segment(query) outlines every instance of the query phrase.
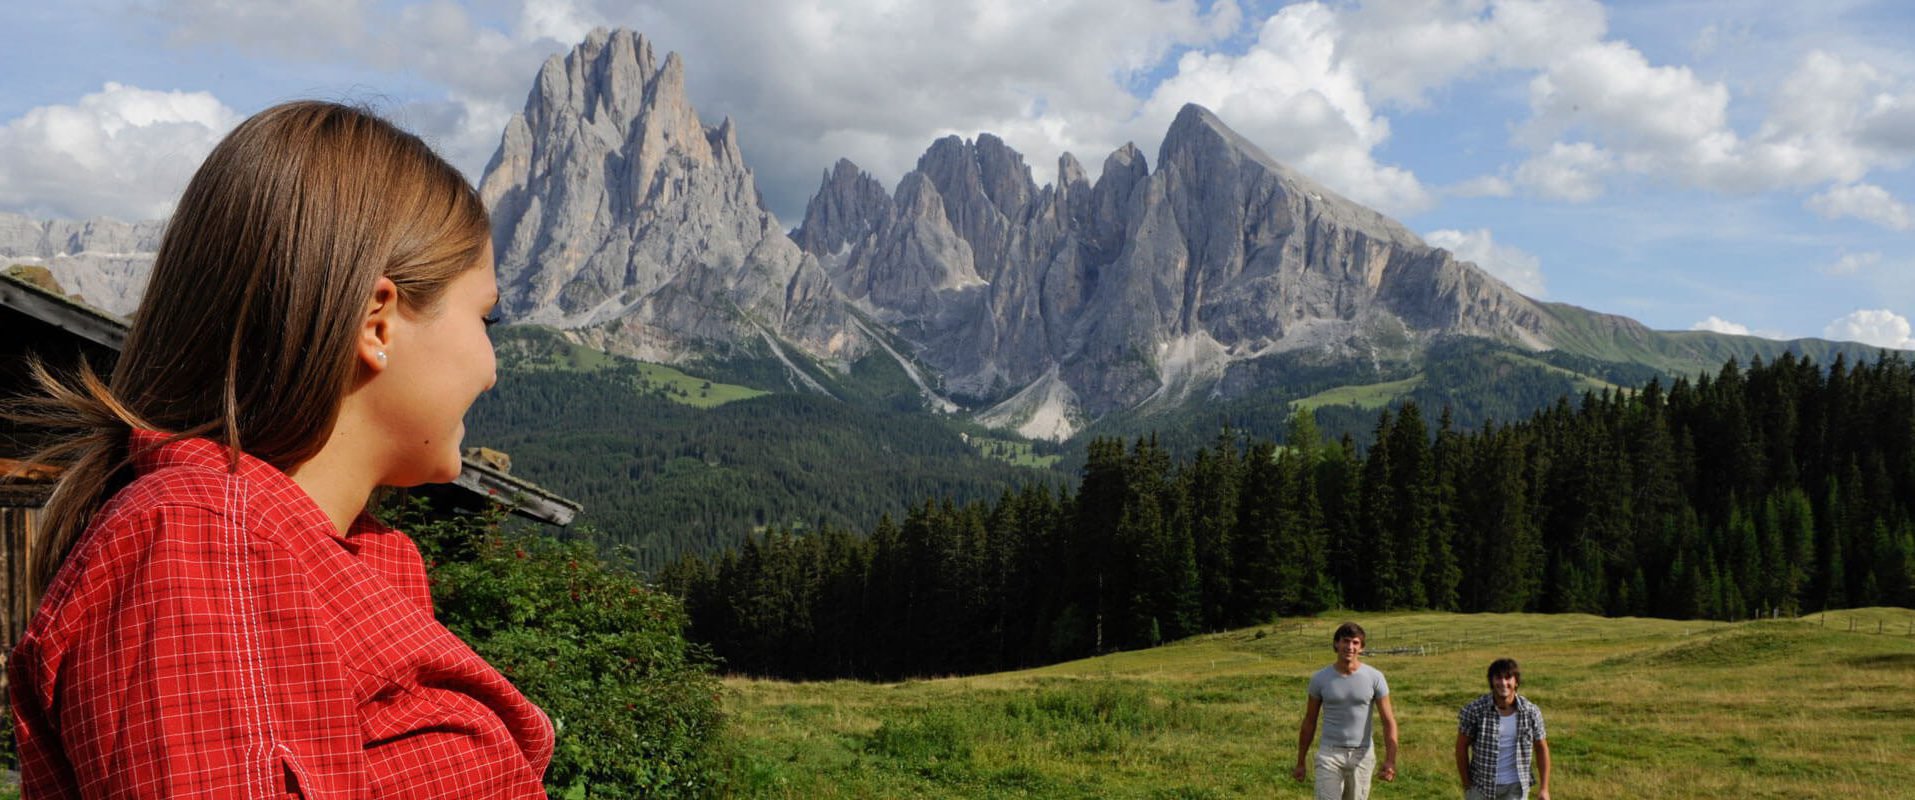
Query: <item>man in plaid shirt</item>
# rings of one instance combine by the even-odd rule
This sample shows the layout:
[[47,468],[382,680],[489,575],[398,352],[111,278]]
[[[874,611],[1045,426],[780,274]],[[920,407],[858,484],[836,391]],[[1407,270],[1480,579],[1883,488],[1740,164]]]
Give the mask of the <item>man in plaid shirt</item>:
[[1549,800],[1550,759],[1543,716],[1539,707],[1517,693],[1520,681],[1520,667],[1514,659],[1493,660],[1488,669],[1489,692],[1463,707],[1460,713],[1455,755],[1466,800],[1524,800],[1532,783],[1532,751],[1536,786],[1540,800]]

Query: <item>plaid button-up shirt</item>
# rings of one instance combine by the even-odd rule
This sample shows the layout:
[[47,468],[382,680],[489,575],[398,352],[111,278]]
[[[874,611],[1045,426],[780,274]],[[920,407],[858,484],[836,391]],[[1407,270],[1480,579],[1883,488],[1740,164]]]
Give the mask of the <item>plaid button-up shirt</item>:
[[[1459,714],[1459,732],[1471,738],[1470,775],[1471,786],[1489,791],[1496,785],[1496,766],[1499,744],[1498,729],[1501,716],[1496,708],[1492,694],[1485,694],[1463,707]],[[1532,757],[1535,741],[1547,738],[1543,715],[1537,705],[1518,694],[1515,701],[1516,749],[1514,756],[1519,781],[1525,788],[1532,784]]]
[[553,748],[553,731],[544,714],[472,650],[435,620],[422,559],[410,539],[363,514],[346,536],[287,475],[249,456],[229,471],[224,448],[203,439],[168,443],[154,433],[133,433],[135,480],[112,498],[78,539],[8,664],[24,796],[144,798],[544,798],[541,779]]

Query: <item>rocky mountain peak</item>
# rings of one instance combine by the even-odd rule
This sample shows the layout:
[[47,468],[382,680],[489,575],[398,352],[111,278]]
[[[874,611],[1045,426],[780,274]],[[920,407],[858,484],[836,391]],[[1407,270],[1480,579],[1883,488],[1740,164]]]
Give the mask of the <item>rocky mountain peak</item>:
[[874,231],[891,214],[892,199],[880,183],[848,159],[840,159],[823,177],[819,190],[808,203],[803,224],[791,236],[803,250],[821,258],[842,253]]
[[698,356],[711,347],[734,351],[793,346],[821,360],[837,361],[863,352],[863,340],[846,323],[841,302],[817,261],[799,250],[762,203],[740,147],[738,128],[728,119],[713,128],[703,125],[685,93],[685,61],[672,52],[659,65],[650,42],[633,31],[599,29],[569,53],[546,61],[521,113],[510,120],[481,183],[481,195],[490,205],[504,312],[514,320],[554,325],[616,352],[669,363]]
[[1287,196],[1297,198],[1308,216],[1345,229],[1360,230],[1371,238],[1404,246],[1424,246],[1420,238],[1395,220],[1340,195],[1267,155],[1262,149],[1229,127],[1211,111],[1194,103],[1183,106],[1160,145],[1159,169],[1183,172],[1195,180],[1190,186],[1199,189],[1214,184],[1201,177],[1236,171],[1252,184],[1267,183]]

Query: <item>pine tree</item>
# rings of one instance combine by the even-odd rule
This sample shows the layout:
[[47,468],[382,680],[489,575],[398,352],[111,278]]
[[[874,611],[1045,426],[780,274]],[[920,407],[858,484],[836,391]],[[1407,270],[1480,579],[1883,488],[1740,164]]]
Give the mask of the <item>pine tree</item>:
[[1393,547],[1398,501],[1395,495],[1391,450],[1386,444],[1393,429],[1393,418],[1387,410],[1380,414],[1375,433],[1376,445],[1371,447],[1364,462],[1361,480],[1361,498],[1357,516],[1359,526],[1353,554],[1361,563],[1351,565],[1350,574],[1354,579],[1354,591],[1347,595],[1357,608],[1382,609],[1399,607],[1407,601],[1407,588],[1397,582],[1396,554]]
[[1284,488],[1274,445],[1260,442],[1250,449],[1245,459],[1237,525],[1232,535],[1234,574],[1232,584],[1233,610],[1230,618],[1233,626],[1266,622],[1281,610],[1286,592],[1295,592],[1295,586],[1286,586],[1283,558],[1279,543],[1283,524],[1282,496]]
[[1448,578],[1447,565],[1437,565],[1431,575],[1430,544],[1434,536],[1432,474],[1428,431],[1415,402],[1406,402],[1402,406],[1383,446],[1389,448],[1392,509],[1388,540],[1393,556],[1391,581],[1397,591],[1396,604],[1414,608],[1430,607],[1429,584],[1440,584]]

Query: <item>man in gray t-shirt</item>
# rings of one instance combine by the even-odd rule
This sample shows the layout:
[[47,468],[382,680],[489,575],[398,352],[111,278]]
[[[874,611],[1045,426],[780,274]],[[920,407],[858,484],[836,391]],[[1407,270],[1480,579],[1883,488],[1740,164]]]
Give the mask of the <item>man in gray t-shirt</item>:
[[1316,761],[1315,794],[1317,800],[1367,800],[1375,761],[1372,740],[1371,707],[1375,706],[1382,721],[1386,752],[1380,775],[1385,782],[1394,781],[1398,743],[1397,728],[1386,679],[1380,671],[1359,662],[1366,636],[1361,626],[1347,622],[1339,626],[1332,639],[1338,658],[1336,663],[1317,672],[1308,683],[1308,705],[1300,728],[1297,758],[1292,777],[1301,782],[1306,776],[1305,758],[1321,718],[1324,728]]

